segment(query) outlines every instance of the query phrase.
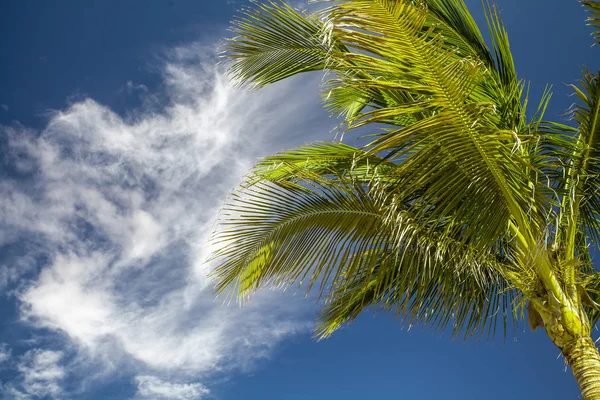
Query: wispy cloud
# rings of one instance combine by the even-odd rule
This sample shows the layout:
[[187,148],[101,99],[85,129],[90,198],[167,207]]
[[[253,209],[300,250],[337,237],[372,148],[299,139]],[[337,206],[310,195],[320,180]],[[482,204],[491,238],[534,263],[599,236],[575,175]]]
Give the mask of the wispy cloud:
[[3,343],[1,344],[0,345],[0,363],[1,363],[5,362],[11,358],[11,350],[7,343]]
[[198,400],[202,398],[210,392],[205,386],[199,383],[176,383],[168,382],[153,376],[137,376],[136,381],[138,385],[137,390],[137,396],[143,399],[149,399],[158,400],[162,399],[175,400]]
[[[310,323],[305,302],[273,292],[263,293],[244,309],[214,301],[205,260],[208,251],[205,244],[220,203],[257,156],[322,137],[327,128],[315,125],[321,111],[314,93],[318,80],[298,80],[256,93],[249,93],[231,88],[220,68],[199,56],[205,49],[196,45],[173,49],[163,69],[165,93],[146,94],[160,99],[124,117],[89,98],[53,115],[43,132],[34,132],[22,127],[2,127],[2,133],[8,136],[12,173],[0,185],[0,246],[25,245],[34,247],[46,260],[33,280],[20,280],[14,266],[19,256],[6,261],[0,276],[5,285],[16,285],[23,321],[62,334],[78,347],[80,356],[102,367],[104,377],[127,366],[138,388],[138,395],[159,397],[164,389],[179,394],[164,398],[198,399],[208,391],[204,385],[211,376],[245,368],[269,354],[273,346],[286,337],[306,331]],[[61,352],[51,353],[31,353],[26,364],[31,371],[43,360],[59,361]],[[77,371],[57,369],[60,373],[77,375]],[[178,382],[167,379],[176,371]]]
[[131,94],[137,91],[144,92],[142,93],[147,93],[148,89],[146,85],[142,84],[137,84],[130,80],[126,82],[125,89],[127,93]]
[[56,399],[63,395],[62,382],[66,375],[65,370],[60,363],[63,356],[63,352],[40,349],[33,349],[24,354],[17,365],[19,376],[15,381],[7,383],[5,386],[0,386],[4,395],[8,395],[11,399],[25,400],[47,398]]

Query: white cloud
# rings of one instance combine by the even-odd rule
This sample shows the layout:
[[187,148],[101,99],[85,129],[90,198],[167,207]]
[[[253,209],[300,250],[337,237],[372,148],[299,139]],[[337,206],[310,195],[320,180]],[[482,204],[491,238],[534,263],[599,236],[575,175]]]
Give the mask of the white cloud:
[[[17,282],[23,275],[30,272],[35,269],[36,259],[34,254],[25,254],[12,261],[10,264],[0,264],[0,292],[4,291],[13,284]],[[0,248],[2,245],[2,239],[0,236]]]
[[[31,237],[49,260],[35,280],[20,286],[18,293],[23,318],[34,325],[65,334],[91,362],[103,365],[106,375],[126,364],[145,381],[138,380],[140,391],[172,385],[172,390],[201,391],[198,381],[214,374],[247,368],[257,360],[268,356],[274,345],[289,336],[308,330],[307,303],[273,292],[263,292],[244,308],[221,306],[222,300],[214,301],[206,266],[203,261],[207,255],[205,243],[221,201],[258,156],[319,138],[326,139],[327,127],[315,125],[316,118],[322,116],[315,91],[318,80],[298,80],[256,93],[249,93],[231,88],[221,70],[197,56],[205,50],[198,46],[175,48],[164,68],[166,100],[160,108],[154,102],[124,118],[90,98],[74,104],[70,108],[54,114],[43,132],[32,132],[22,127],[4,127],[15,168],[34,177],[25,182],[7,180],[0,185],[0,245]],[[174,373],[189,383],[169,383],[162,378]],[[5,281],[15,281],[8,264]]]
[[126,82],[125,88],[127,92],[127,93],[131,94],[135,92],[136,91],[138,91],[146,93],[148,92],[148,89],[146,85],[142,84],[137,84],[130,80]]
[[3,343],[1,344],[0,345],[0,363],[2,363],[8,361],[11,357],[11,350],[7,343]]
[[63,353],[59,351],[46,350],[40,349],[33,349],[22,356],[17,368],[21,375],[20,389],[16,389],[13,385],[8,388],[15,397],[27,399],[32,398],[42,398],[49,397],[54,399],[60,396],[63,392],[61,382],[66,376],[65,370],[59,363],[63,357]]
[[140,398],[156,400],[162,399],[175,400],[198,400],[210,392],[205,386],[199,383],[172,383],[153,376],[137,376],[136,381],[138,385],[138,389],[137,394]]

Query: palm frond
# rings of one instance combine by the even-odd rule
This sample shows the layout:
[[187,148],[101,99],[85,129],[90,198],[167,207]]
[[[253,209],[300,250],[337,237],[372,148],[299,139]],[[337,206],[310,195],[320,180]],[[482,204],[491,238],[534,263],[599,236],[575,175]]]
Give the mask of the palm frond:
[[575,196],[581,196],[580,202],[582,222],[584,228],[594,240],[596,244],[600,244],[600,119],[600,78],[598,74],[594,74],[584,69],[581,84],[581,89],[575,88],[577,96],[581,102],[574,106],[573,115],[580,132],[580,151],[573,157],[576,161],[574,175],[578,181]]
[[592,35],[594,39],[594,44],[600,44],[600,2],[598,1],[583,0],[581,2],[586,8],[589,14],[590,14],[587,19],[588,24],[593,30]]
[[[235,81],[260,87],[299,73],[317,70],[330,70],[342,75],[350,75],[368,80],[373,78],[366,69],[340,63],[339,56],[348,52],[347,46],[329,28],[331,21],[326,9],[317,14],[296,11],[286,3],[270,1],[244,9],[241,16],[233,22],[235,37],[227,42],[223,53],[232,63],[230,71]],[[512,62],[502,26],[496,13],[489,19],[495,21],[492,36],[499,37],[495,42],[503,45],[495,47],[496,56],[492,55],[463,1],[437,0],[427,0],[429,11],[422,27],[422,34],[431,38],[442,35],[445,39],[439,43],[452,60],[468,57],[481,60],[491,72],[480,86],[488,94],[495,91],[496,106],[500,109],[498,116],[523,116],[513,109],[519,106],[517,96],[520,92],[520,83],[504,80],[511,69],[501,68],[507,59]],[[356,92],[356,87],[349,87],[346,92],[325,90],[325,96],[333,101],[329,102],[331,109],[340,115],[351,119],[366,106],[398,105],[413,100],[411,96],[392,88],[379,88]],[[351,57],[346,57],[344,61],[349,62]]]
[[584,69],[580,86],[572,85],[578,100],[571,110],[573,118],[577,125],[577,129],[565,129],[565,136],[570,134],[571,142],[565,141],[564,152],[567,156],[568,168],[565,174],[566,178],[563,187],[562,217],[559,226],[559,236],[563,240],[566,253],[565,258],[570,259],[576,257],[576,235],[579,230],[583,229],[596,244],[600,244],[600,97],[600,77]]
[[[334,35],[351,50],[338,56],[339,60],[347,59],[346,68],[367,71],[373,79],[362,79],[349,74],[331,82],[331,91],[394,90],[410,93],[412,101],[399,105],[394,104],[358,114],[353,127],[382,122],[401,126],[371,143],[368,154],[385,154],[386,159],[402,161],[403,177],[398,179],[396,191],[406,199],[418,196],[418,207],[438,210],[438,220],[455,219],[454,228],[467,227],[463,233],[466,241],[479,242],[485,246],[505,234],[509,219],[516,218],[519,229],[526,234],[533,228],[529,221],[536,219],[528,216],[534,196],[532,188],[528,187],[530,164],[526,154],[519,153],[520,139],[515,131],[505,132],[493,124],[494,102],[474,102],[471,96],[486,73],[486,68],[478,60],[470,58],[453,58],[443,48],[443,39],[440,35],[432,38],[422,33],[427,16],[426,10],[404,1],[354,1],[341,2],[330,14]],[[409,125],[404,125],[407,118],[415,121]],[[426,118],[413,118],[418,112]]]
[[489,4],[484,9],[490,35],[492,42],[492,46],[494,54],[494,60],[495,68],[504,84],[511,84],[517,80],[515,67],[511,51],[507,32],[503,24],[497,7]]
[[240,17],[233,21],[233,31],[236,36],[226,42],[223,53],[232,63],[229,71],[234,81],[259,87],[281,80],[299,73],[324,69],[331,51],[338,46],[335,42],[325,40],[322,35],[323,23],[315,15],[300,12],[283,2],[268,1],[264,3],[254,2],[254,7],[243,9]]
[[242,300],[259,288],[265,286],[286,287],[294,283],[307,283],[307,291],[318,284],[320,293],[330,305],[327,312],[331,320],[322,334],[329,333],[355,314],[338,302],[348,296],[361,300],[362,308],[348,303],[357,312],[373,302],[406,317],[411,321],[435,326],[443,330],[451,322],[454,330],[469,335],[496,328],[496,312],[504,314],[510,302],[503,273],[510,265],[494,256],[494,248],[483,253],[439,232],[433,232],[415,221],[402,206],[376,189],[371,190],[351,181],[325,184],[305,178],[303,188],[261,182],[235,192],[223,210],[214,240],[222,245],[213,257],[220,262],[214,273],[218,282],[215,290],[222,292],[228,288]]
[[309,277],[312,285],[323,272],[323,285],[328,281],[338,262],[352,264],[352,254],[381,247],[383,238],[378,234],[376,225],[380,224],[378,210],[365,193],[351,189],[342,184],[335,185],[322,185],[316,181],[314,190],[287,185],[283,186],[272,183],[260,182],[234,192],[223,208],[218,224],[219,228],[213,240],[223,246],[213,254],[215,258],[220,258],[224,261],[214,270],[218,281],[216,289],[219,293],[229,287],[242,299],[260,286],[271,284],[275,286],[287,285],[299,279]]
[[[502,321],[503,332],[505,337],[509,319],[516,318],[517,314],[511,312],[515,296],[514,289],[501,274],[509,267],[492,256],[484,257],[474,257],[455,241],[456,248],[447,253],[440,251],[435,257],[436,247],[430,247],[430,262],[424,269],[422,265],[414,265],[422,260],[424,248],[416,246],[407,251],[401,263],[393,266],[399,270],[394,272],[396,280],[386,281],[386,286],[382,291],[380,279],[385,279],[387,274],[381,269],[391,267],[380,263],[375,265],[370,274],[357,274],[330,293],[325,306],[320,313],[315,333],[318,338],[326,338],[344,325],[352,321],[363,311],[368,308],[392,313],[403,320],[409,325],[418,324],[444,330],[451,324],[453,335],[467,337],[488,332],[488,337],[492,337],[496,331],[498,321]],[[490,273],[485,279],[477,278],[469,273],[463,273],[453,257],[465,257],[464,262],[471,263],[483,273]],[[421,275],[411,276],[415,269],[421,270]],[[436,274],[436,278],[432,279],[430,274]],[[408,279],[408,283],[398,281]]]
[[426,24],[427,28],[432,27],[444,36],[448,50],[457,49],[457,55],[461,57],[472,56],[470,57],[478,58],[491,68],[494,66],[495,62],[479,28],[476,23],[463,0],[426,0],[426,4],[429,12]]
[[582,280],[578,285],[580,294],[582,299],[582,302],[591,325],[594,326],[600,321],[600,275],[599,271],[594,273],[591,273]]
[[[537,314],[548,317],[556,304],[571,304],[576,311],[584,307],[593,323],[597,322],[594,278],[588,238],[600,243],[600,142],[600,79],[586,70],[576,92],[578,102],[572,109],[577,128],[542,121],[551,95],[547,88],[532,119],[528,119],[528,85],[517,76],[506,30],[495,6],[483,6],[491,40],[488,47],[463,0],[342,0],[316,14],[300,12],[279,0],[256,4],[233,23],[236,37],[227,43],[224,54],[232,61],[230,72],[237,82],[260,87],[303,72],[318,70],[330,72],[322,93],[326,108],[343,118],[347,128],[377,127],[368,135],[376,139],[361,149],[339,143],[320,143],[303,146],[262,159],[241,187],[231,195],[223,209],[213,240],[221,245],[213,255],[218,293],[231,288],[242,301],[260,287],[305,284],[308,291],[315,287],[326,302],[317,335],[326,336],[370,307],[395,313],[410,322],[431,325],[443,329],[452,323],[454,333],[494,332],[498,312],[506,319],[510,307],[517,313],[529,304],[534,322]],[[592,14],[589,19],[598,42],[598,2],[582,1]]]
[[386,180],[392,179],[392,171],[398,166],[375,155],[367,156],[364,150],[338,142],[320,142],[302,146],[266,157],[260,160],[249,175],[247,184],[251,185],[257,182],[264,181],[281,184],[299,182],[306,178],[310,173],[313,180],[317,176],[321,177],[320,183],[325,184],[329,181],[336,183],[343,177],[366,183],[372,181],[376,178]]

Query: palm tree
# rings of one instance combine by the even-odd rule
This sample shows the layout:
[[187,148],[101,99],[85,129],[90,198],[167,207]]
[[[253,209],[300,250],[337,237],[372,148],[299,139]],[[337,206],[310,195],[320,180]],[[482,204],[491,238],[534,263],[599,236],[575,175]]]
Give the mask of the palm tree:
[[[585,399],[600,399],[600,357],[590,333],[600,316],[600,276],[593,267],[589,247],[599,246],[600,234],[600,77],[586,69],[574,90],[578,100],[570,111],[574,127],[543,120],[551,92],[546,91],[534,112],[528,112],[527,84],[517,77],[506,32],[495,6],[484,6],[491,43],[489,47],[464,3],[456,0],[338,0],[316,13],[300,12],[281,2],[254,3],[234,23],[235,37],[226,43],[225,54],[232,63],[230,71],[236,82],[258,88],[304,72],[320,70],[328,74],[322,90],[325,107],[342,118],[347,129],[369,127],[372,141],[361,149],[338,142],[310,144],[262,159],[225,203],[213,239],[219,246],[213,255],[218,294],[230,289],[242,302],[260,287],[299,284],[316,290],[325,303],[315,333],[321,338],[329,335],[367,308],[386,309],[410,324],[427,325],[466,337],[493,334],[522,319],[526,312],[531,329],[543,328],[569,364]],[[588,9],[596,43],[600,43],[600,2],[582,1]]]

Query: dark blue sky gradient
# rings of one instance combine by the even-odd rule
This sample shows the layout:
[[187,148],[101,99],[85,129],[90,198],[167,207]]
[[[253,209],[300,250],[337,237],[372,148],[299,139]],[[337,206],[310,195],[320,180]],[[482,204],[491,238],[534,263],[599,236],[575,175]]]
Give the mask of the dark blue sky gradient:
[[0,47],[4,55],[0,69],[2,80],[0,103],[9,105],[9,113],[0,114],[1,122],[16,120],[29,124],[44,124],[46,110],[65,107],[68,103],[87,96],[121,111],[132,108],[131,99],[122,89],[128,80],[141,81],[150,88],[159,83],[153,70],[157,63],[156,57],[166,48],[192,41],[212,42],[223,36],[236,7],[222,2],[186,1],[87,1],[67,0],[59,3],[40,1],[7,1],[0,4]]
[[[366,314],[328,340],[316,342],[305,335],[282,344],[269,360],[261,361],[257,368],[214,383],[211,397],[219,399],[344,400],[385,399],[575,399],[578,395],[576,384],[556,349],[542,331],[531,332],[523,325],[517,328],[517,338],[498,339],[493,342],[452,340],[448,335],[414,328],[409,332],[401,329],[401,324],[387,316]],[[218,0],[210,1],[155,0],[151,1],[110,1],[74,0],[57,2],[4,0],[0,5],[0,48],[3,52],[0,67],[0,103],[8,106],[7,110],[0,108],[0,125],[19,124],[38,129],[46,124],[49,110],[65,108],[70,102],[90,97],[122,114],[130,112],[140,105],[138,98],[125,93],[126,81],[147,85],[151,91],[160,90],[161,81],[153,68],[164,49],[194,41],[213,43],[225,34],[229,20],[240,5]],[[571,102],[566,84],[578,79],[580,64],[594,69],[600,66],[600,49],[591,47],[592,40],[584,23],[585,12],[576,0],[497,0],[510,35],[513,52],[520,76],[531,81],[531,103],[534,108],[545,84],[553,84],[555,93],[547,113],[547,118],[560,118]],[[15,334],[27,329],[16,322],[14,297],[0,299],[0,341],[17,343]],[[117,381],[96,387],[78,399],[126,399],[135,392],[124,382]],[[468,1],[478,21],[483,22],[478,1]],[[7,378],[0,368],[0,380]]]

